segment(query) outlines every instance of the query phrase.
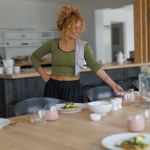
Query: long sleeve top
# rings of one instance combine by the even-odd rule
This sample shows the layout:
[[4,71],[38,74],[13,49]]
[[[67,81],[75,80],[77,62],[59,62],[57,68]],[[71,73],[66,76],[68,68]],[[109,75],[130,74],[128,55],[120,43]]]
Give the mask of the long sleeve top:
[[[40,62],[39,64],[39,59],[40,59],[47,54],[50,53],[52,54],[52,73],[51,75],[59,76],[63,76],[77,77],[79,78],[80,74],[79,72],[77,75],[77,76],[75,74],[75,50],[70,52],[66,52],[60,49],[59,46],[59,42],[60,38],[56,38],[58,39],[52,39],[48,41],[40,47],[35,51],[32,54],[30,58],[31,61],[36,70],[41,67]],[[87,64],[91,69],[95,74],[101,67],[97,61],[96,61],[88,44],[86,44],[84,48],[84,58]]]

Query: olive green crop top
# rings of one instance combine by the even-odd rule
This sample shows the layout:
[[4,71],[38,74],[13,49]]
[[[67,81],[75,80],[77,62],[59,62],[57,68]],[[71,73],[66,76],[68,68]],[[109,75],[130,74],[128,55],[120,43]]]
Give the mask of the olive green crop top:
[[[77,74],[77,76],[75,76],[75,51],[67,52],[64,51],[59,49],[58,46],[58,45],[60,38],[56,38],[58,39],[52,39],[48,41],[40,47],[35,51],[32,54],[30,58],[31,61],[36,70],[41,67],[40,62],[39,64],[39,59],[40,59],[47,54],[50,53],[52,54],[52,74],[50,75],[58,76],[62,76],[77,77],[79,78],[80,73]],[[90,48],[89,47],[87,43],[84,48],[84,57],[87,64],[91,69],[95,74],[101,67],[99,64],[95,59]]]

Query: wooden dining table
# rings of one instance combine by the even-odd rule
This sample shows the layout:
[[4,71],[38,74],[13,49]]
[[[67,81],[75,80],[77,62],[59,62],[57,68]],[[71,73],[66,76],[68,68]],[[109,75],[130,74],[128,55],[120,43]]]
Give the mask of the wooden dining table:
[[[12,123],[17,121],[18,123],[14,125],[8,125],[3,127],[0,131],[0,150],[94,150],[92,146],[95,146],[101,150],[106,150],[101,143],[102,139],[106,137],[114,134],[123,133],[129,133],[127,126],[127,119],[129,112],[136,112],[139,107],[139,99],[137,98],[135,102],[129,105],[122,103],[123,108],[116,111],[111,111],[104,116],[103,115],[99,121],[94,121],[90,120],[90,114],[92,113],[88,107],[77,113],[73,113],[65,114],[60,113],[58,120],[54,121],[49,121],[45,124],[41,125],[34,125],[31,121],[31,114],[17,117],[8,118]],[[146,133],[150,134],[150,126],[146,126],[145,130],[140,133]],[[111,101],[108,99],[104,101]]]

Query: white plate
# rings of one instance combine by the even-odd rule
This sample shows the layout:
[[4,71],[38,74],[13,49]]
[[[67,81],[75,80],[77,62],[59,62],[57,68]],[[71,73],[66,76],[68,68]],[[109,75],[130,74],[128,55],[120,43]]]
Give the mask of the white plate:
[[80,110],[76,110],[68,111],[61,111],[59,110],[60,113],[75,113],[83,111],[82,110],[81,108]]
[[4,126],[8,125],[11,121],[9,119],[1,118],[0,119],[0,129]]
[[[111,135],[103,139],[101,142],[104,147],[111,150],[123,150],[123,149],[116,146],[116,144],[122,140],[124,140],[130,138],[134,136],[136,136],[142,133],[120,133],[122,134],[117,134]],[[149,144],[150,146],[150,134],[142,134],[145,136],[145,140],[144,138],[145,143]]]
[[117,95],[120,96],[124,96],[124,92],[118,92]]
[[62,109],[60,108],[65,106],[65,103],[62,104],[58,104],[56,105],[57,109],[60,113],[74,113],[79,112],[83,109],[87,107],[87,104],[79,103],[73,103],[79,107],[78,109]]
[[[134,96],[137,98],[139,97],[139,91],[134,91],[134,93],[138,94]],[[124,96],[124,92],[120,92],[116,94],[119,96]]]
[[139,97],[139,91],[134,91],[135,94],[138,94],[134,96],[137,98]]

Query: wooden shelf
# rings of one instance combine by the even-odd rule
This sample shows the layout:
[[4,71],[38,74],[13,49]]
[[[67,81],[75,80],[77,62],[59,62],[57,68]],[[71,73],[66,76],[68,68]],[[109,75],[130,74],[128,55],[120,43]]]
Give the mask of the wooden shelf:
[[41,44],[37,45],[14,45],[10,46],[12,45],[6,47],[9,47],[7,48],[12,47],[38,47],[43,45]]
[[[14,66],[32,66],[32,63],[26,63],[22,64],[18,63],[15,63]],[[40,62],[41,65],[48,64],[52,64],[51,60],[46,61]],[[0,67],[3,67],[2,63],[1,65],[0,63]]]
[[51,39],[53,37],[36,37],[28,38],[24,37],[26,38],[7,38],[7,40],[40,40],[47,39]]

